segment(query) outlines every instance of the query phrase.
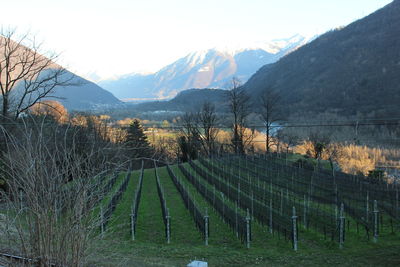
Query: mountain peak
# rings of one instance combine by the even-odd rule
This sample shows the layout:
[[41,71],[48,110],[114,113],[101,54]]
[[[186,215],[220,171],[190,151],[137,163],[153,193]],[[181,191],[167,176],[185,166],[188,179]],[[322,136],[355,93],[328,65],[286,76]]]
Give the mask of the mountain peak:
[[234,56],[244,51],[255,50],[262,50],[268,53],[272,54],[276,54],[283,50],[284,50],[290,47],[294,44],[303,44],[309,41],[312,37],[306,37],[300,34],[296,34],[288,38],[275,39],[268,41],[260,41],[249,43],[235,43],[227,45],[217,46],[212,49],[222,53],[226,53],[232,56]]
[[164,67],[156,73],[148,75],[129,75],[113,81],[102,82],[101,85],[115,94],[118,98],[160,98],[173,97],[178,93],[183,90],[191,88],[223,88],[234,75],[244,82],[261,67],[266,64],[274,63],[280,58],[308,42],[309,38],[303,37],[300,33],[289,38],[248,44],[242,43],[232,44],[210,48],[192,52],[172,63]]

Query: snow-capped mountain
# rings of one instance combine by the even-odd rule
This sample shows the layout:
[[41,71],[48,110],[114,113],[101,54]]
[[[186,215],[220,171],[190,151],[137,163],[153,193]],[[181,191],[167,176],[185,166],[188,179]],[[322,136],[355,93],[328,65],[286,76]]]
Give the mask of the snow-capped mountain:
[[137,74],[125,75],[118,79],[103,81],[99,83],[102,87],[108,90],[121,99],[160,99],[171,98],[178,94],[180,91],[191,88],[225,88],[229,80],[234,76],[238,77],[244,84],[258,69],[264,65],[276,62],[278,59],[310,41],[312,38],[308,38],[298,35],[296,35],[290,38],[286,39],[273,40],[268,42],[245,46],[227,47],[217,47],[206,50],[193,52],[152,74]]

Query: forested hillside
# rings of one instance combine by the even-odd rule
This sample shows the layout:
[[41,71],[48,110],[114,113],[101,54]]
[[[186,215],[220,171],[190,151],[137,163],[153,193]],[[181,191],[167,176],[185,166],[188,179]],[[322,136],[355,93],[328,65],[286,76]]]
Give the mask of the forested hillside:
[[268,90],[274,90],[280,93],[288,111],[292,113],[310,111],[317,113],[328,110],[337,112],[343,115],[352,115],[360,112],[376,116],[395,116],[399,114],[398,105],[400,99],[400,1],[395,1],[378,11],[341,29],[336,29],[323,35],[273,64],[264,66],[245,84],[246,89],[253,98],[257,99]]

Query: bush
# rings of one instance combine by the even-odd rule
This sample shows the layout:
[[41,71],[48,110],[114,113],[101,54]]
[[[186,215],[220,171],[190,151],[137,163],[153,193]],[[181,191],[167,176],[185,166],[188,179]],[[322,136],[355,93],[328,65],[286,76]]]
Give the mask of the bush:
[[300,158],[302,159],[299,159],[292,164],[296,167],[307,169],[310,170],[314,170],[314,164],[308,160],[306,159]]
[[378,183],[382,182],[385,175],[385,172],[383,170],[375,169],[373,170],[368,171],[368,177],[370,181],[370,182],[374,183]]

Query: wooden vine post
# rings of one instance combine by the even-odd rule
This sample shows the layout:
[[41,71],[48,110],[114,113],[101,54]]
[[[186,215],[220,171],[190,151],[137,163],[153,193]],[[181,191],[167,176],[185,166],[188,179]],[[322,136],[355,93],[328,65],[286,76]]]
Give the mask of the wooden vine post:
[[272,197],[271,195],[269,206],[269,230],[271,235],[273,232],[273,214],[272,209],[273,207],[272,203],[273,205],[272,201]]
[[399,193],[397,183],[396,185],[396,202],[395,209],[396,209],[395,213],[396,219],[399,219],[399,213],[398,215],[399,211]]
[[307,204],[306,195],[304,195],[304,201],[303,216],[303,223],[304,229],[307,229],[307,217],[306,219],[307,211]]
[[221,191],[222,206],[222,216],[224,223],[225,221],[225,202],[224,195]]
[[340,219],[339,228],[340,231],[339,236],[339,248],[341,249],[343,248],[344,240],[345,221],[344,210],[344,205],[342,202],[341,206],[340,213],[339,221]]
[[213,206],[215,206],[215,196],[216,192],[215,183],[213,186]]
[[250,230],[251,232],[250,223],[251,219],[250,218],[249,209],[247,209],[246,222],[246,247],[249,248],[250,248],[250,243],[251,235]]
[[238,226],[238,202],[235,202],[236,206],[235,204],[235,230],[237,238],[239,237]]
[[135,238],[135,211],[133,207],[131,217],[131,238],[134,242]]
[[240,182],[238,182],[238,197],[237,195],[239,206],[240,204],[240,192],[241,194]]
[[205,236],[205,245],[208,246],[209,232],[208,233],[209,229],[209,220],[208,211],[206,207],[204,219],[205,225],[205,230],[204,228],[205,234],[204,232]]
[[283,211],[283,189],[281,189],[280,199],[281,197],[280,202],[280,214],[282,217]]
[[104,212],[103,207],[104,206],[100,205],[100,218],[101,234],[101,238],[104,238],[105,227],[104,222]]
[[297,221],[296,210],[294,206],[293,205],[292,216],[292,220],[293,242],[293,247],[294,251],[297,251],[298,248],[297,243]]
[[251,191],[251,218],[253,221],[254,217],[254,193],[255,192]]
[[366,201],[366,222],[369,223],[369,193],[367,190]]
[[21,212],[23,208],[23,191],[21,190],[19,190],[19,196],[20,208]]
[[338,205],[335,205],[335,213],[336,227],[337,227],[339,223],[338,214],[339,214],[338,209]]
[[170,244],[170,218],[171,218],[169,214],[169,209],[167,209],[167,213],[166,217],[167,225],[166,224],[167,230],[167,244]]
[[378,212],[379,214],[377,202],[378,201],[374,200],[374,211],[373,209],[374,217],[374,234],[373,241],[376,243],[378,239]]

